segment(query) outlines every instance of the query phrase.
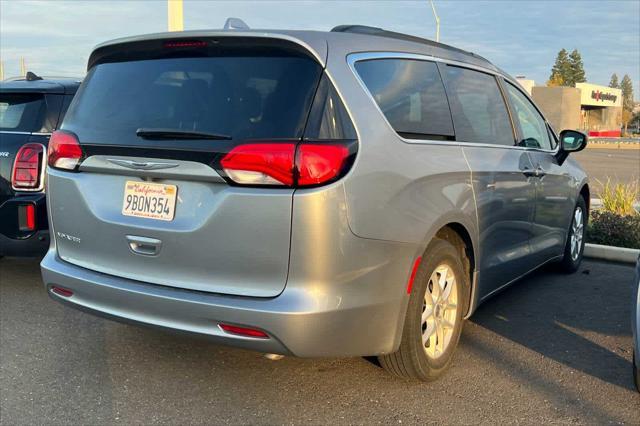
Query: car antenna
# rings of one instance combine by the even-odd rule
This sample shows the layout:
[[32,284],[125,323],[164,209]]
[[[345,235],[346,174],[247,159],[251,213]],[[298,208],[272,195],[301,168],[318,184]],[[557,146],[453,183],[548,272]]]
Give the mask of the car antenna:
[[26,81],[33,81],[42,80],[43,78],[30,71],[29,70],[26,74],[25,79],[26,77]]
[[242,19],[233,17],[229,17],[226,21],[223,28],[225,30],[249,30],[250,28]]

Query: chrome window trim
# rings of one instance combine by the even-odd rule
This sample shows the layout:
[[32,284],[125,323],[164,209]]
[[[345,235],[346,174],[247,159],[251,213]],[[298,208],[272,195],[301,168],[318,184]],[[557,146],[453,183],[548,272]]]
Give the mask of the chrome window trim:
[[14,159],[13,166],[11,170],[11,185],[12,189],[18,193],[41,192],[45,189],[45,183],[47,163],[47,147],[42,144],[36,144],[41,146],[43,150],[42,154],[43,156],[42,161],[42,165],[40,173],[40,183],[38,187],[34,188],[21,188],[13,186],[13,175],[15,168],[15,164],[18,158],[17,156],[19,149],[16,153],[16,157]]
[[[478,147],[510,149],[529,151],[537,151],[552,154],[556,154],[559,148],[557,146],[555,150],[547,150],[538,148],[522,147],[516,145],[511,146],[496,144],[478,143],[458,141],[447,141],[427,139],[408,139],[400,136],[389,122],[355,68],[356,62],[367,60],[384,59],[409,59],[436,62],[470,69],[503,78],[507,81],[511,83],[511,78],[497,71],[463,62],[452,60],[447,60],[439,57],[410,53],[396,52],[372,51],[370,52],[360,52],[348,54],[346,59],[348,65],[358,82],[381,115],[388,128],[403,142],[408,144],[439,145]],[[505,105],[508,111],[510,111],[509,105]],[[544,116],[541,114],[545,122],[548,123]],[[536,110],[539,110],[536,105]]]
[[51,136],[51,132],[30,132],[18,131],[0,130],[0,134],[15,134],[26,135],[47,136]]

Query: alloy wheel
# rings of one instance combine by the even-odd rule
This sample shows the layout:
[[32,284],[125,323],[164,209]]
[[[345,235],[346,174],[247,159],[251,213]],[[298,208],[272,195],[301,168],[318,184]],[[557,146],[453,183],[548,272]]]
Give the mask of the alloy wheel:
[[421,319],[422,343],[427,356],[433,359],[439,358],[447,349],[453,335],[457,317],[458,302],[457,293],[457,281],[453,269],[448,264],[440,264],[431,275],[425,293]]
[[574,212],[573,219],[571,227],[570,244],[570,250],[571,258],[574,262],[578,259],[582,246],[583,237],[584,233],[584,220],[582,207],[578,206]]

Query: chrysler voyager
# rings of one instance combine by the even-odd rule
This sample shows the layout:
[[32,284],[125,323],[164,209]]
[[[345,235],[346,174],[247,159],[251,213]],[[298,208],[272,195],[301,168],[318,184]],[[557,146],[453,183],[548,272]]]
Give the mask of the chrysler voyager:
[[96,47],[88,60],[88,72],[60,128],[52,137],[48,149],[48,201],[52,236],[50,249],[41,266],[46,290],[53,299],[92,313],[119,320],[201,335],[222,343],[264,352],[305,357],[378,355],[383,368],[399,376],[431,380],[442,374],[451,362],[464,322],[480,303],[524,275],[551,261],[571,273],[581,264],[590,197],[586,174],[568,155],[585,147],[586,136],[570,129],[557,134],[516,80],[478,55],[427,40],[370,27],[341,26],[329,31],[196,31],[156,34],[115,40]]

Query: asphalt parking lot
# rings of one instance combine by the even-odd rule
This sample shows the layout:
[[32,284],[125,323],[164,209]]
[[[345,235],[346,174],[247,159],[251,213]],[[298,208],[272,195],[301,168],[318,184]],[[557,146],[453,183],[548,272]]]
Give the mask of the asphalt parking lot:
[[257,353],[217,346],[203,340],[107,321],[65,307],[49,300],[42,287],[37,260],[0,259],[0,423],[5,424],[187,424],[210,423],[232,424],[351,423],[363,424],[488,423],[617,423],[640,424],[640,395],[633,390],[631,371],[631,341],[630,318],[633,268],[589,261],[575,275],[567,276],[545,269],[520,282],[483,305],[465,327],[452,370],[438,382],[427,384],[397,380],[366,359],[285,359],[271,362]]
[[627,149],[588,148],[575,154],[575,157],[584,168],[588,174],[592,187],[592,197],[599,197],[598,193],[601,189],[601,183],[605,183],[609,177],[612,183],[620,182],[625,183],[639,182],[640,178],[640,148]]

